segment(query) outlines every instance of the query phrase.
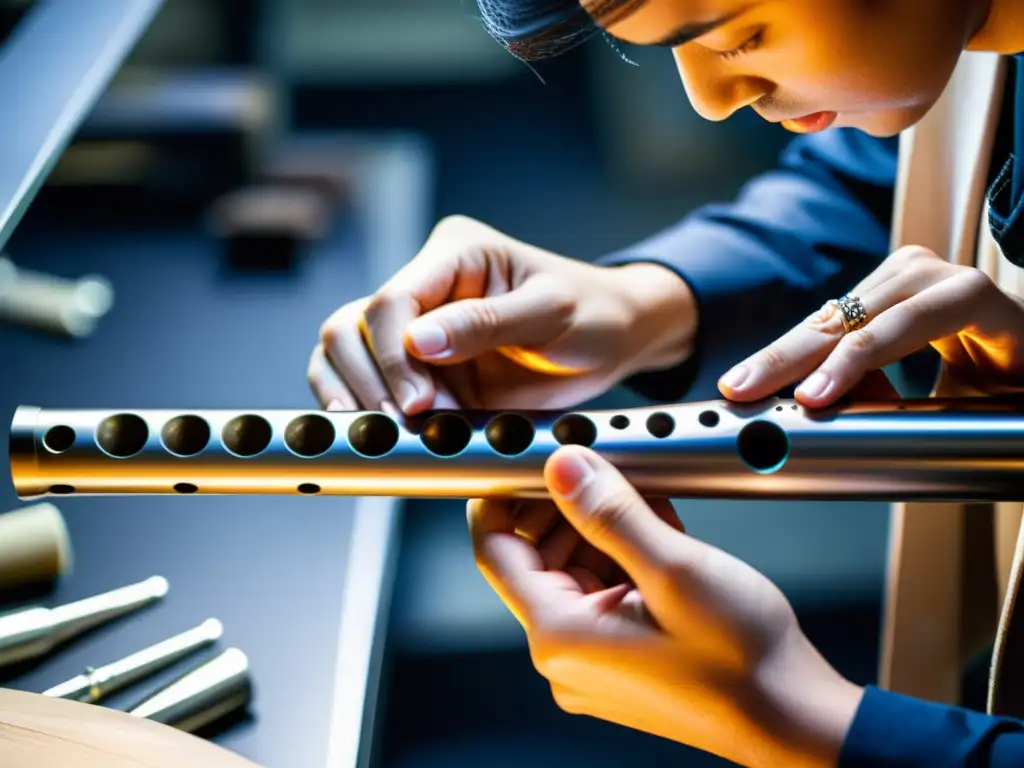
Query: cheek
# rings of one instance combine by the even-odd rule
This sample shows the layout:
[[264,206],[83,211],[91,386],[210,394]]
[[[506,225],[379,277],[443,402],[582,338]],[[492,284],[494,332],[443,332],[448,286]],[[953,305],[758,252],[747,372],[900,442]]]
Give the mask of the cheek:
[[823,109],[863,111],[867,110],[905,108],[932,102],[940,95],[957,60],[959,48],[945,51],[934,48],[915,49],[899,45],[880,34],[870,37],[827,26],[813,30],[793,30],[791,42],[781,42],[773,51],[768,65],[777,68],[778,75],[772,78],[787,99]]

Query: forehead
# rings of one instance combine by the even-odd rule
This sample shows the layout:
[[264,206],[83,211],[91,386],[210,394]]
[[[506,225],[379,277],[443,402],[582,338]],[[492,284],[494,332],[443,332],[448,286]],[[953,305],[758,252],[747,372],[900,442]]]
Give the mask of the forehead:
[[677,45],[705,33],[745,11],[757,4],[756,0],[578,0],[584,9],[611,35],[626,42],[642,45]]

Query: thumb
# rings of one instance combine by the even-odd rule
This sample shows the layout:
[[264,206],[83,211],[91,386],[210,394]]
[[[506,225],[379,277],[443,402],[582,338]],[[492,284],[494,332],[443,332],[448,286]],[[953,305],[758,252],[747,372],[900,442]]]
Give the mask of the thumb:
[[686,553],[681,547],[687,550],[697,543],[670,524],[650,507],[618,470],[591,450],[578,446],[566,446],[556,451],[545,464],[545,478],[553,499],[568,522],[583,538],[618,564],[643,593],[650,595],[658,591],[658,585],[663,583],[665,573],[670,572]]
[[412,321],[406,328],[406,346],[410,354],[423,361],[435,364],[452,364],[462,362],[503,347],[540,348],[552,343],[571,328],[576,301],[563,285],[545,275],[529,277],[521,286],[503,294],[479,298],[462,299],[441,306]]

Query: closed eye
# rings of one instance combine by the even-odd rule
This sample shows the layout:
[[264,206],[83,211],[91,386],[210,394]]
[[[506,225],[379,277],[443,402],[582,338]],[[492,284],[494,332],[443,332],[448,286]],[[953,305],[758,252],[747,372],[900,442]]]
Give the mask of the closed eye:
[[756,49],[763,43],[764,35],[764,27],[760,28],[742,44],[731,50],[727,51],[715,51],[717,56],[724,59],[732,59],[746,54]]

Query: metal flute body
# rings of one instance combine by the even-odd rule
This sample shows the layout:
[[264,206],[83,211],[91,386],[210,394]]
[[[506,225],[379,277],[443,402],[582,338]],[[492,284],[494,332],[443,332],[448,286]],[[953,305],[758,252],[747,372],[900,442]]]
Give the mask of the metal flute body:
[[611,461],[642,493],[676,498],[926,500],[1024,500],[1024,400],[981,399],[928,399],[848,404],[810,411],[790,400],[771,399],[748,405],[719,401],[617,410],[561,412],[436,412],[399,421],[379,412],[332,412],[289,410],[59,410],[20,406],[15,415],[9,440],[13,482],[22,500],[54,494],[316,494],[349,496],[539,498],[548,496],[542,472],[546,459],[563,444],[586,444]]

